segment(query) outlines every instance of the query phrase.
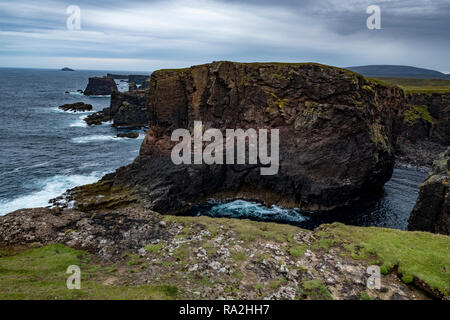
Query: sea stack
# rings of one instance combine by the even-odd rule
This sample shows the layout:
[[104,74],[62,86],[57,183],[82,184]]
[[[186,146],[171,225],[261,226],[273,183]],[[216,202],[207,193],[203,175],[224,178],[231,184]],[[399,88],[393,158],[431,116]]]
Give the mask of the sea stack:
[[84,92],[84,95],[111,95],[113,91],[118,91],[118,89],[114,79],[107,77],[91,77],[93,78],[89,78],[89,82]]
[[420,185],[419,194],[416,204],[411,214],[409,221],[408,230],[417,230],[450,235],[450,198],[449,186],[450,178],[449,174],[450,170],[450,146],[446,152],[442,153],[434,163],[432,170],[427,179]]
[[[134,205],[164,213],[176,213],[209,199],[250,199],[272,204],[316,210],[327,210],[343,206],[379,191],[392,175],[394,164],[394,148],[399,124],[405,104],[403,91],[397,87],[384,85],[344,69],[316,64],[214,62],[185,69],[155,71],[151,77],[146,107],[150,128],[142,144],[138,158],[130,165],[104,177],[100,182],[71,190],[65,195],[68,201],[73,200],[77,208],[85,210],[107,207]],[[177,127],[192,130],[194,121],[204,121],[204,129],[215,128],[220,130],[258,128],[279,129],[280,141],[280,165],[278,174],[265,177],[260,174],[261,165],[235,165],[219,164],[175,165],[171,160],[172,141],[171,134]],[[123,195],[108,204],[110,198],[99,195],[117,193]]]

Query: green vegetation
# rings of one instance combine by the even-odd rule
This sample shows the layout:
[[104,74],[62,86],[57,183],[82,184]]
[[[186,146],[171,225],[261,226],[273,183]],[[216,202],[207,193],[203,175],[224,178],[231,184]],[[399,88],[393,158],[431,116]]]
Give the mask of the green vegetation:
[[145,246],[145,250],[148,252],[155,253],[160,253],[161,249],[162,251],[163,245],[159,243],[157,244],[149,245]]
[[438,290],[445,295],[450,293],[450,237],[442,235],[423,232],[412,232],[372,227],[360,227],[348,226],[338,223],[321,226],[319,234],[320,241],[328,240],[330,245],[335,246],[339,245],[350,252],[353,257],[360,259],[369,259],[376,255],[381,265],[381,272],[385,274],[395,269],[401,275],[404,282],[409,283],[415,278],[422,280],[432,288]]
[[370,296],[369,295],[366,291],[364,291],[360,293],[360,300],[371,300]]
[[412,124],[416,123],[421,119],[432,124],[433,124],[433,119],[430,114],[427,106],[423,105],[422,106],[412,105],[408,105],[408,109],[404,111],[404,122]]
[[299,291],[300,295],[309,297],[310,298],[316,300],[331,300],[332,298],[331,294],[327,288],[320,280],[314,279],[312,280],[304,281],[302,284],[303,289],[299,289]]
[[[108,277],[114,268],[106,268],[90,263],[90,257],[87,253],[69,248],[63,245],[55,244],[38,248],[30,249],[20,253],[10,253],[0,258],[0,299],[174,299],[178,293],[178,288],[170,285],[138,286],[120,286],[102,285],[103,277]],[[80,290],[68,290],[66,284],[67,277],[66,270],[69,265],[80,265],[82,278]]]
[[379,80],[401,87],[404,90],[409,93],[450,93],[450,80],[440,79],[423,79],[401,78],[386,78],[380,77]]
[[306,246],[304,245],[298,245],[291,247],[289,250],[289,254],[294,257],[302,257],[306,251]]

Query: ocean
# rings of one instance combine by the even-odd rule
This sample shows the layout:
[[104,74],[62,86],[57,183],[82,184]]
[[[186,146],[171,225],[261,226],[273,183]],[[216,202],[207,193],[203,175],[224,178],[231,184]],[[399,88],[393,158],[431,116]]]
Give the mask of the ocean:
[[[95,71],[85,71],[65,72],[58,70],[0,68],[0,146],[1,150],[0,165],[0,215],[22,208],[44,206],[48,205],[48,200],[59,195],[69,188],[97,181],[105,174],[131,162],[138,154],[144,136],[142,132],[138,139],[116,138],[116,130],[107,123],[97,126],[88,127],[82,119],[89,114],[109,106],[110,96],[89,97],[78,93],[78,89],[85,90],[89,76],[105,76],[107,72],[125,74],[137,72]],[[93,111],[83,113],[65,112],[58,109],[60,105],[80,101],[93,105]],[[125,90],[127,83],[119,82],[119,90]]]
[[[138,154],[144,136],[142,132],[138,139],[115,138],[117,131],[108,124],[88,127],[82,119],[91,113],[109,106],[110,100],[109,96],[87,97],[78,93],[78,89],[85,89],[90,76],[104,76],[107,72],[111,73],[128,74],[137,72],[99,71],[85,71],[65,72],[56,70],[0,68],[0,215],[23,208],[47,206],[49,200],[76,186],[95,182],[104,175],[132,162]],[[396,167],[392,178],[384,187],[384,191],[356,205],[330,213],[315,214],[298,210],[286,209],[275,206],[268,208],[256,203],[239,200],[226,203],[209,202],[189,210],[188,215],[207,215],[217,217],[247,218],[256,220],[289,223],[312,229],[320,224],[338,221],[353,225],[386,227],[400,229],[406,229],[409,216],[417,197],[419,184],[427,177],[426,171],[411,167]],[[79,101],[92,104],[95,109],[91,112],[79,113],[65,112],[58,109],[60,105]],[[117,82],[121,91],[126,90],[126,82]]]

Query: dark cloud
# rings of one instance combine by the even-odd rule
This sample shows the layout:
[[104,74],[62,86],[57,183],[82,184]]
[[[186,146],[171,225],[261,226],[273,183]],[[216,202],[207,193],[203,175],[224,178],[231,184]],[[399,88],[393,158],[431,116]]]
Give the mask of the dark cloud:
[[[301,1],[237,0],[107,1],[76,1],[82,10],[82,31],[69,33],[65,27],[67,2],[44,0],[39,2],[3,0],[0,4],[0,60],[5,67],[19,64],[48,67],[52,61],[76,61],[86,68],[98,66],[108,69],[110,65],[130,69],[188,65],[213,60],[226,59],[242,61],[313,61],[342,66],[361,64],[407,64],[450,72],[450,62],[447,55],[450,50],[450,2],[433,0],[309,0]],[[367,30],[366,25],[366,8],[373,4],[380,5],[382,30]]]

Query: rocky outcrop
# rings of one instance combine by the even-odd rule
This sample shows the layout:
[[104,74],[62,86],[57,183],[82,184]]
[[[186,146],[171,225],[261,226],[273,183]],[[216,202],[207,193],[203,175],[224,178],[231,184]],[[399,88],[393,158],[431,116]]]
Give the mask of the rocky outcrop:
[[80,112],[91,111],[93,107],[92,106],[91,104],[86,104],[82,102],[76,102],[78,103],[66,104],[62,105],[58,107],[60,109],[66,111]]
[[[147,105],[149,123],[151,127],[141,147],[140,155],[132,164],[104,177],[98,184],[85,188],[77,188],[64,195],[68,201],[74,200],[78,208],[91,209],[99,208],[98,197],[112,189],[126,190],[124,200],[113,202],[116,207],[132,203],[164,213],[178,212],[206,199],[250,198],[270,204],[274,203],[317,210],[325,210],[345,205],[381,189],[391,176],[394,163],[394,146],[401,117],[403,113],[404,97],[402,90],[377,83],[349,71],[317,64],[246,63],[216,62],[187,69],[157,71],[152,74]],[[239,128],[280,129],[280,167],[277,175],[260,176],[261,165],[174,165],[169,155],[174,144],[169,137],[175,128],[192,128],[194,120],[202,120],[206,128],[217,128],[221,130]]]
[[122,138],[128,138],[135,139],[139,137],[139,133],[135,132],[129,132],[125,133],[119,133],[118,132],[117,137]]
[[431,166],[434,159],[450,145],[450,94],[446,93],[407,93],[406,98],[407,108],[405,109],[404,118],[401,129],[402,133],[397,144],[397,156],[399,161],[421,166]]
[[89,116],[84,119],[88,125],[98,125],[104,122],[113,121],[112,127],[142,127],[148,124],[146,108],[146,104],[148,92],[143,90],[136,90],[131,92],[124,92],[114,91],[111,95],[110,107],[106,108]]
[[91,77],[93,78],[89,78],[89,82],[85,90],[84,91],[84,95],[111,95],[113,91],[118,91],[118,89],[114,79],[107,77]]
[[419,194],[416,204],[410,216],[408,230],[419,230],[450,235],[450,195],[449,191],[450,173],[450,147],[446,152],[442,153],[434,163],[432,170],[427,179],[420,185]]
[[[91,290],[88,282],[84,282],[80,291],[86,300],[90,291],[95,291],[100,296],[115,300],[117,290],[111,291],[110,285],[122,286],[125,293],[137,287],[150,288],[155,284],[176,285],[179,289],[179,299],[384,299],[402,300],[436,298],[449,299],[450,288],[446,268],[429,268],[430,260],[437,265],[445,265],[449,257],[448,245],[450,240],[446,236],[379,228],[363,228],[339,224],[325,225],[314,231],[304,230],[294,226],[233,219],[214,219],[206,217],[185,217],[163,216],[148,210],[131,209],[107,210],[91,213],[68,209],[35,208],[18,210],[0,218],[0,264],[7,266],[8,276],[18,283],[30,281],[30,269],[41,279],[45,274],[36,272],[42,261],[60,261],[62,250],[65,258],[72,251],[62,245],[77,249],[75,257],[83,254],[83,264],[71,263],[82,266],[82,271],[95,270],[89,273],[90,282],[95,283],[95,290]],[[367,267],[375,263],[381,265],[381,289],[367,288]],[[36,298],[42,289],[35,286],[20,288],[11,285],[7,291],[23,298]],[[58,285],[46,287],[47,298],[56,299],[61,293]],[[15,257],[31,247],[35,255],[29,255],[20,263],[13,264]],[[64,275],[68,265],[61,264],[52,268],[50,276],[54,279],[56,270]],[[119,295],[122,299],[128,297],[126,293]]]

